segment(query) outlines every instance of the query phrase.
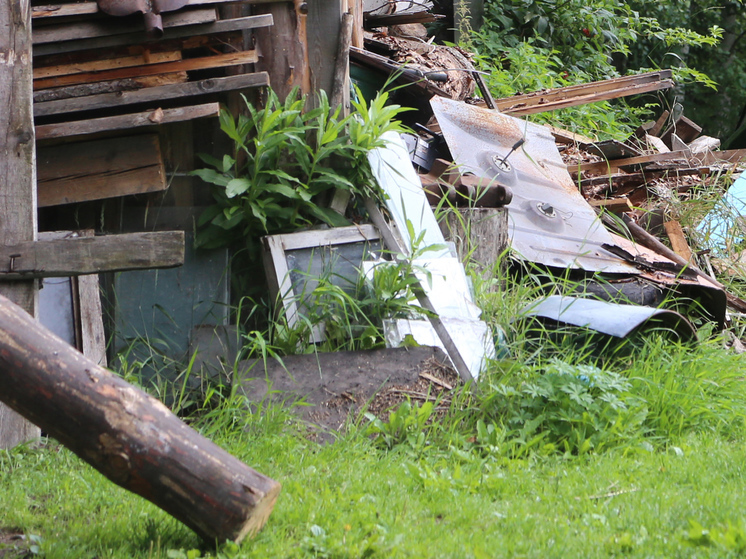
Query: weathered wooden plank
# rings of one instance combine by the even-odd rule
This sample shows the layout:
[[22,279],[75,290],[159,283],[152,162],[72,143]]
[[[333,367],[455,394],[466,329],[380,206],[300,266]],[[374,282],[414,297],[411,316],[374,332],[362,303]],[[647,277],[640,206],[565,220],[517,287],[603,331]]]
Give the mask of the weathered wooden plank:
[[723,163],[728,163],[739,164],[746,161],[746,149],[733,149],[735,150],[716,151],[708,152],[704,154],[696,154],[692,157],[698,161],[703,165],[713,165]]
[[33,241],[8,245],[0,245],[0,280],[4,281],[22,278],[31,278],[76,276],[96,273],[155,268],[168,268],[182,265],[184,258],[184,231],[167,231],[159,232],[129,233],[125,234],[89,237],[74,237],[45,241]]
[[36,139],[41,140],[84,135],[106,131],[120,130],[159,125],[217,116],[220,108],[219,103],[209,103],[199,105],[169,109],[149,111],[131,114],[46,125],[40,125],[36,127]]
[[34,104],[34,113],[35,117],[64,113],[68,113],[149,102],[156,102],[167,99],[195,96],[207,94],[269,85],[269,76],[263,72],[209,79],[181,84],[176,84],[118,93],[108,93],[83,97],[38,103]]
[[687,159],[684,152],[679,151],[675,152],[659,153],[613,160],[588,163],[584,163],[579,165],[567,165],[567,169],[571,174],[575,174],[587,172],[596,173],[604,173],[611,174],[616,169],[622,169],[644,165],[657,162],[678,160],[686,163]]
[[[96,2],[80,2],[64,4],[37,6],[33,8],[32,18],[40,18],[59,17],[96,14],[100,12],[99,8]],[[187,5],[192,6],[199,5],[229,3],[265,4],[286,2],[288,0],[188,0]]]
[[257,71],[264,71],[268,73],[273,89],[280,99],[285,99],[293,88],[298,87],[302,94],[311,94],[310,70],[308,58],[306,28],[307,17],[297,2],[263,6],[255,9],[272,17],[274,25],[257,29],[254,34],[259,55],[259,59],[255,67]]
[[120,137],[97,141],[72,143],[39,148],[37,169],[38,177],[38,206],[43,207],[165,190],[167,186],[164,167],[157,134],[138,136]]
[[330,96],[333,88],[334,71],[340,31],[342,11],[342,0],[326,0],[307,3],[308,9],[307,28],[308,56],[311,84],[311,90],[315,92],[323,90]]
[[673,250],[680,256],[689,262],[692,262],[692,252],[689,246],[681,224],[677,221],[664,222],[664,228],[671,243]]
[[44,67],[35,66],[33,72],[34,80],[92,72],[148,65],[181,60],[181,51],[173,51],[171,52],[163,52],[143,53],[131,56],[111,58],[81,62],[70,64],[62,64]]
[[197,58],[159,63],[148,65],[107,70],[47,78],[34,81],[34,89],[42,89],[87,83],[102,81],[108,81],[179,72],[184,72],[254,63],[258,60],[255,51],[251,50]]
[[[141,32],[85,39],[34,45],[34,56],[39,56],[57,54],[81,50],[109,48],[119,46],[144,43],[154,41],[145,31]],[[163,35],[159,41],[176,39],[180,38],[265,27],[273,24],[271,14],[261,15],[215,21],[215,22],[198,25],[184,26],[164,29]]]
[[135,91],[149,87],[159,87],[165,85],[183,83],[189,79],[185,72],[168,74],[92,83],[44,90],[34,91],[33,95],[35,104],[81,97],[111,93],[117,93],[127,91]]
[[671,79],[633,85],[607,91],[596,92],[549,101],[526,104],[519,102],[508,104],[503,109],[499,103],[496,99],[497,108],[503,112],[512,116],[518,116],[532,114],[608,100],[646,93],[671,88],[675,84]]
[[[0,195],[0,243],[11,244],[35,239],[37,228],[37,219],[35,189],[35,147],[32,108],[31,82],[32,78],[31,31],[31,15],[30,2],[18,0],[0,1],[0,108]],[[8,448],[40,436],[39,429],[5,406],[0,404],[0,449]],[[37,290],[35,281],[24,281],[0,286],[0,292],[33,316],[37,316]]]
[[[108,18],[97,21],[92,21],[76,23],[67,23],[42,27],[33,30],[33,45],[40,45],[48,43],[69,41],[136,33],[145,27],[141,21],[123,21],[119,18]],[[184,12],[166,13],[162,15],[164,29],[210,23],[217,21],[217,14],[215,8],[193,10]]]
[[633,76],[629,76],[585,84],[529,93],[495,100],[495,104],[500,111],[515,115],[522,114],[529,114],[592,102],[600,100],[606,100],[634,94],[673,87],[670,70],[663,70]]

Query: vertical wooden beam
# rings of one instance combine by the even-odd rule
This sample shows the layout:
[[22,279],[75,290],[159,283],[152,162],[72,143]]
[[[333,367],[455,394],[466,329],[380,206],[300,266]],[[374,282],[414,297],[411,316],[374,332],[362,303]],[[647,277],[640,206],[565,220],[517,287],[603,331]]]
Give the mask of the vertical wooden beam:
[[330,96],[333,88],[334,72],[337,55],[343,6],[343,0],[309,0],[308,5],[307,33],[308,47],[308,56],[311,88],[314,93],[323,90]]
[[254,13],[268,13],[273,15],[274,26],[253,30],[260,59],[255,65],[257,71],[267,71],[270,77],[270,85],[280,98],[284,99],[294,87],[299,87],[302,93],[306,94],[310,92],[310,79],[306,37],[307,3],[296,0],[292,3],[283,3],[261,4],[254,6]]
[[[0,242],[6,245],[35,240],[37,228],[36,205],[35,137],[33,121],[32,98],[31,9],[29,0],[5,0],[0,3],[0,108],[0,196]],[[0,448],[8,448],[40,436],[39,429],[5,406],[0,404]],[[0,283],[0,292],[36,318],[37,285],[35,280]],[[0,262],[0,266],[11,266],[11,262]]]

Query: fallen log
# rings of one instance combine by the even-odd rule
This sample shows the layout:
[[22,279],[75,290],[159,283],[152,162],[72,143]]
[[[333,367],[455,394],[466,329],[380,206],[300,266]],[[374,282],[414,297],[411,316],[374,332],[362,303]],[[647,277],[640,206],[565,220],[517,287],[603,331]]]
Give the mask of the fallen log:
[[257,531],[265,524],[280,491],[279,483],[255,471],[186,425],[157,400],[101,367],[52,334],[16,305],[0,295],[0,400],[37,425],[99,471],[111,481],[155,504],[209,541],[241,540]]

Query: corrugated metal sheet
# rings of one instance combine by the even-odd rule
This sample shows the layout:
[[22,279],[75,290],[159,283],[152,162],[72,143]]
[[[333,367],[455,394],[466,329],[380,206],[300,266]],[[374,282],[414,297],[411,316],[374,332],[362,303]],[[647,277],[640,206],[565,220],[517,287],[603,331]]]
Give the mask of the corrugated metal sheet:
[[[553,136],[543,127],[509,116],[456,101],[435,97],[430,102],[455,162],[461,169],[512,188],[514,198],[509,207],[511,247],[524,259],[549,266],[615,273],[638,274],[637,269],[602,248],[602,244],[614,244],[611,236],[575,186],[557,149]],[[520,140],[525,142],[505,160],[504,158]]]

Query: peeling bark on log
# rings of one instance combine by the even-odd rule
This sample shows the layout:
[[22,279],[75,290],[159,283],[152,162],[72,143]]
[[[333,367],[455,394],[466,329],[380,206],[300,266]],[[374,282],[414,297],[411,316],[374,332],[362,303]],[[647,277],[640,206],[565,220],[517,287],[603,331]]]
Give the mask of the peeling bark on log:
[[240,540],[262,528],[271,512],[280,490],[279,483],[253,470],[182,422],[161,403],[88,359],[51,333],[6,298],[0,296],[0,400],[47,432],[115,483],[149,500],[210,541]]

